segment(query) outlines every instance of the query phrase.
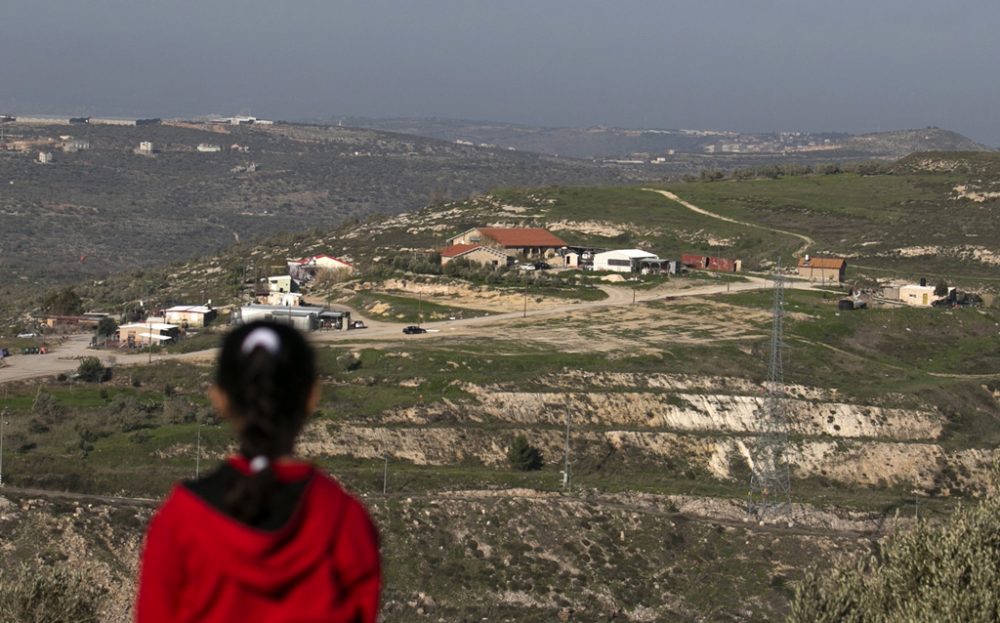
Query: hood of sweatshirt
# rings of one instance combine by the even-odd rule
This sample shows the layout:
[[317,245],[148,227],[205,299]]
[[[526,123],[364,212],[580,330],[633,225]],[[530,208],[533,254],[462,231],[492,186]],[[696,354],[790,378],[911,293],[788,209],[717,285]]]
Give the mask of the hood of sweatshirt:
[[[216,567],[228,577],[259,593],[280,593],[327,560],[339,533],[350,498],[336,483],[320,474],[310,464],[278,461],[271,465],[279,482],[307,481],[291,517],[278,530],[262,530],[246,524],[216,508],[183,485],[174,490],[175,513],[184,517],[184,533],[179,540],[198,550],[197,560],[202,569],[192,570],[197,575],[212,575],[210,567]],[[244,473],[250,473],[246,459],[233,458],[228,463]]]

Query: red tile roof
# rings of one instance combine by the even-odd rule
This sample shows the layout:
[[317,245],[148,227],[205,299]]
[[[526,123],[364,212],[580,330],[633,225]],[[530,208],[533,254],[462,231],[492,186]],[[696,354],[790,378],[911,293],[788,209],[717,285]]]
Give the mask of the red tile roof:
[[504,247],[522,248],[531,247],[563,247],[567,244],[562,240],[543,228],[478,228],[480,234],[493,240]]
[[798,261],[798,268],[805,268],[828,269],[841,269],[846,263],[845,259],[839,258],[809,257],[808,261],[804,258],[800,257]]
[[440,253],[442,257],[453,257],[464,254],[475,249],[480,247],[482,245],[476,244],[459,244],[457,245],[453,245],[444,249]]

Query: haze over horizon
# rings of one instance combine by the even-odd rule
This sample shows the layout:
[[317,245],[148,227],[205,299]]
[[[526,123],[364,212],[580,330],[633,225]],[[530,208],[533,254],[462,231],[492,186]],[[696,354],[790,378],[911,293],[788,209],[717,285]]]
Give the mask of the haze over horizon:
[[990,78],[1000,45],[992,30],[1000,20],[1000,4],[974,0],[946,4],[924,0],[847,1],[814,7],[785,0],[680,2],[564,0],[537,3],[518,0],[490,4],[444,0],[410,3],[377,0],[334,3],[305,0],[289,5],[252,0],[179,1],[166,5],[150,1],[98,0],[91,2],[4,0],[5,20],[0,48],[0,112],[156,116],[169,117],[244,112],[275,119],[335,119],[342,116],[474,119],[535,125],[727,129],[742,131],[843,131],[855,133],[932,126],[955,130],[987,145],[1000,146],[1000,122],[992,110],[1000,99],[1000,84]]

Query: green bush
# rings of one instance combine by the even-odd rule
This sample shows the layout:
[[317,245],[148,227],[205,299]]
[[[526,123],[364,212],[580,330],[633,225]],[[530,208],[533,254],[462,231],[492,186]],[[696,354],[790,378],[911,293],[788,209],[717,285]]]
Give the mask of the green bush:
[[100,607],[105,591],[95,585],[94,581],[82,571],[66,564],[50,565],[41,564],[32,566],[22,565],[11,570],[0,570],[0,623],[60,623],[64,622],[89,623],[98,621]]
[[855,560],[828,570],[827,565],[809,570],[797,587],[788,620],[795,623],[852,622],[941,621],[986,622],[1000,620],[1000,495],[994,495],[975,507],[958,509],[944,524],[921,523],[911,531],[893,535],[878,545],[876,553],[867,559]]
[[80,380],[87,382],[100,382],[106,379],[106,368],[97,357],[90,356],[85,357],[81,360],[77,370]]
[[524,435],[518,435],[513,441],[509,449],[507,454],[511,467],[518,470],[527,471],[538,470],[543,466],[544,460],[540,450],[530,445],[527,439]]

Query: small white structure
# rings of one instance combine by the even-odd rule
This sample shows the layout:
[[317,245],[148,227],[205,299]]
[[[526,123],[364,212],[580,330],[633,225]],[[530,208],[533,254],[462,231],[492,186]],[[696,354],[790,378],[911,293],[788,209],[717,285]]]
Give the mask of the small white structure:
[[298,283],[289,275],[275,275],[267,278],[268,288],[269,292],[276,293],[281,293],[298,292]]
[[215,144],[201,143],[196,148],[198,152],[207,153],[214,153],[221,152],[222,150],[221,146]]
[[118,327],[119,341],[122,346],[136,347],[168,343],[176,339],[180,333],[180,327],[176,325],[148,320],[144,323],[125,324]]
[[946,296],[941,296],[934,294],[936,286],[911,284],[909,285],[904,285],[899,288],[899,300],[907,305],[916,306],[931,306],[938,300],[951,298],[954,294],[955,287],[949,287],[948,292]]
[[638,249],[624,249],[620,250],[613,250],[595,254],[593,260],[593,271],[632,272],[639,272],[652,267],[659,267],[660,261],[658,256],[650,252]]
[[61,146],[63,153],[73,153],[90,149],[91,145],[89,141],[80,139],[71,139],[64,139],[65,142]]
[[289,307],[296,307],[301,306],[301,300],[302,294],[297,292],[269,292],[262,302],[272,306]]
[[50,152],[46,152],[42,151],[38,153],[38,162],[44,164],[53,162],[53,154]]
[[217,311],[209,306],[190,306],[180,305],[166,309],[164,313],[164,318],[166,323],[178,325],[184,328],[198,328],[203,327],[212,322],[217,317]]
[[152,155],[154,152],[154,147],[152,141],[141,141],[136,151],[137,154],[146,155]]
[[299,281],[311,281],[324,272],[331,273],[341,271],[348,274],[354,272],[354,267],[345,260],[325,254],[321,254],[306,258],[289,260],[287,262],[290,276]]

